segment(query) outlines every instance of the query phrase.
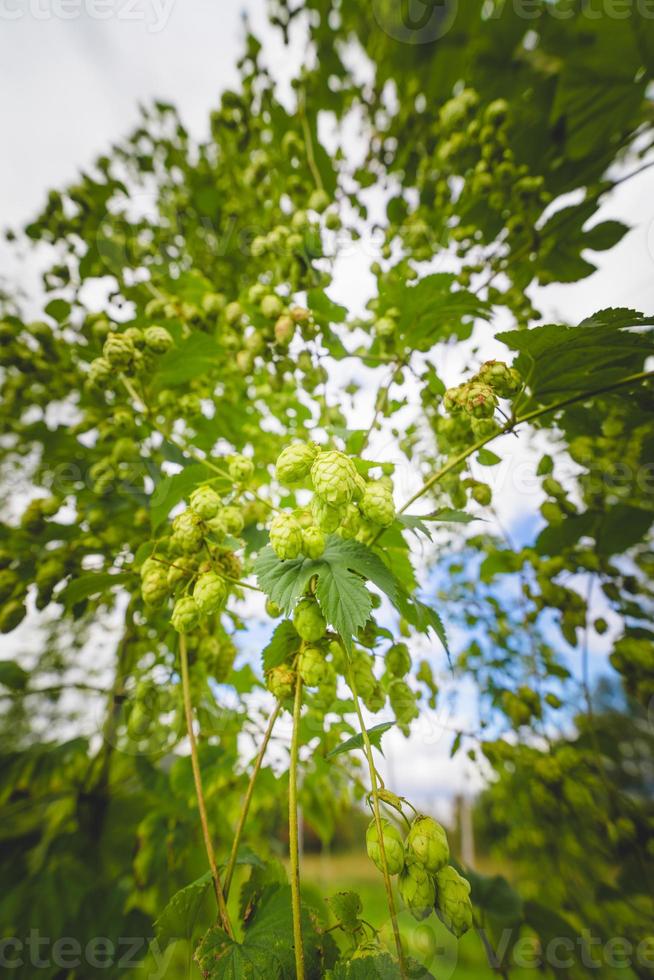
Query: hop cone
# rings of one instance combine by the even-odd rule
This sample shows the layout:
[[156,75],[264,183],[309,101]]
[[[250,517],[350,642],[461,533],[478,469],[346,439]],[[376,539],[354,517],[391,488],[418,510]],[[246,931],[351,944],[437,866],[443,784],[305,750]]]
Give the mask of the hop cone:
[[248,481],[252,476],[254,472],[254,464],[252,460],[242,455],[236,455],[230,462],[228,468],[229,474],[232,480],[237,483],[243,483]]
[[202,520],[207,521],[215,517],[221,506],[221,501],[219,496],[213,488],[207,485],[198,487],[191,495],[190,500],[190,507]]
[[282,560],[293,559],[298,557],[302,549],[303,540],[301,527],[294,516],[286,514],[279,514],[273,520],[270,530],[270,543],[278,558]]
[[173,529],[172,542],[174,546],[184,553],[189,554],[195,553],[200,549],[203,539],[203,531],[200,519],[196,513],[192,510],[186,510],[175,518],[173,522]]
[[435,898],[435,886],[433,877],[419,864],[407,865],[399,878],[398,886],[401,898],[414,917],[419,920],[426,918],[431,912],[434,906]]
[[415,694],[405,681],[396,678],[389,686],[388,692],[391,705],[397,720],[402,725],[408,725],[412,720],[418,716],[419,712],[416,705],[416,699]]
[[106,357],[97,357],[91,362],[87,378],[87,384],[90,388],[99,387],[111,380],[113,373],[113,369],[111,364]]
[[146,348],[152,352],[158,354],[163,354],[172,348],[174,342],[172,336],[166,328],[161,326],[152,326],[145,329],[144,338]]
[[[381,819],[384,849],[389,873],[393,875],[399,874],[404,869],[404,847],[401,835],[398,829],[386,819]],[[379,870],[383,871],[383,863],[376,821],[373,819],[369,825],[366,834],[366,845],[368,855]]]
[[361,525],[361,515],[358,508],[355,504],[351,503],[346,509],[342,518],[340,526],[336,533],[344,539],[350,539],[355,537],[360,529]]
[[270,670],[267,675],[267,686],[271,693],[279,700],[284,700],[292,696],[294,690],[295,680],[295,674],[291,669],[285,666],[281,665]]
[[315,526],[311,526],[303,530],[302,535],[303,543],[302,550],[307,557],[311,559],[318,559],[323,553],[325,549],[325,536],[322,530]]
[[472,381],[466,388],[464,399],[464,407],[467,413],[478,419],[485,418],[492,418],[497,404],[497,398],[492,388],[484,383]]
[[287,446],[281,453],[276,462],[276,476],[281,483],[289,485],[302,481],[308,476],[312,465],[320,448],[314,443],[307,444],[298,442]]
[[234,505],[230,505],[223,508],[217,516],[217,524],[226,534],[237,535],[242,532],[244,525],[244,518],[240,508]]
[[201,613],[209,615],[217,611],[223,604],[227,595],[227,588],[224,579],[219,575],[214,572],[207,572],[198,578],[193,591],[193,597]]
[[407,864],[417,863],[423,866],[429,873],[434,874],[446,865],[449,860],[450,853],[446,833],[442,826],[429,816],[417,816],[406,838]]
[[153,608],[161,606],[165,601],[169,592],[168,576],[165,567],[159,566],[158,568],[150,570],[146,576],[142,579],[141,590],[141,594],[144,602]]
[[103,356],[109,363],[113,369],[121,370],[128,367],[131,363],[135,352],[134,344],[130,338],[114,332],[110,332],[103,346]]
[[298,603],[295,611],[293,621],[296,630],[300,637],[307,642],[312,643],[316,642],[322,638],[326,630],[326,623],[316,599],[304,599]]
[[500,397],[507,398],[511,397],[519,391],[522,381],[518,372],[501,361],[493,360],[483,364],[478,373],[477,377],[482,383],[491,387]]
[[390,647],[385,656],[385,661],[388,672],[395,677],[400,678],[404,677],[409,672],[411,665],[411,659],[408,648],[405,643],[398,643]]
[[318,496],[314,496],[311,502],[311,513],[317,527],[326,533],[331,533],[337,530],[340,524],[343,514],[342,508],[330,504],[323,500]]
[[205,664],[208,674],[219,682],[224,682],[230,674],[236,654],[236,648],[229,637],[206,636],[201,641],[198,652],[200,657]]
[[179,632],[184,633],[192,630],[197,624],[199,620],[200,612],[194,599],[188,596],[179,599],[175,604],[171,618],[171,622],[174,628]]
[[330,666],[326,661],[322,651],[316,646],[311,645],[304,648],[299,659],[299,669],[303,682],[310,687],[316,687],[329,678],[330,670]]
[[380,481],[368,483],[360,501],[359,507],[364,516],[370,521],[383,527],[389,526],[393,522],[395,514],[392,492],[387,486]]
[[340,507],[347,504],[351,501],[358,482],[358,475],[355,467],[349,457],[338,451],[331,451],[318,454],[311,468],[311,477],[315,493],[324,501],[334,506]]
[[436,890],[436,910],[439,917],[449,930],[458,938],[471,928],[473,915],[470,897],[470,883],[451,866],[446,866],[435,875]]

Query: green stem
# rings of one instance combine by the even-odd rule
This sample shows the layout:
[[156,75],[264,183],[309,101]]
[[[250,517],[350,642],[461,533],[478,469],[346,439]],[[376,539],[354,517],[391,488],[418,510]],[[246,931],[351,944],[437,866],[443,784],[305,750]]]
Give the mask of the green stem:
[[316,163],[311,132],[306,114],[305,95],[301,92],[298,102],[298,113],[301,123],[305,140],[306,147],[307,161],[316,186],[319,190],[324,190],[323,182],[318,168]]
[[302,678],[298,670],[296,682],[293,716],[293,728],[290,755],[289,782],[289,840],[291,879],[291,891],[296,972],[296,980],[305,980],[304,954],[302,938],[300,883],[298,818],[297,803],[297,776],[300,720],[301,710]]
[[186,639],[184,633],[179,634],[179,645],[183,698],[185,711],[187,731],[190,743],[192,767],[199,812],[205,847],[212,878],[216,900],[222,925],[229,936],[233,939],[233,933],[217,866],[213,845],[210,834],[196,740],[193,725],[193,712],[191,700]]
[[457,467],[475,452],[499,436],[513,431],[519,424],[532,421],[546,414],[598,395],[610,392],[626,385],[654,377],[654,371],[646,371],[631,375],[617,382],[568,397],[548,406],[541,407],[511,420],[497,431],[478,441],[470,447],[454,457],[427,480],[419,490],[400,508],[399,513],[405,512],[409,507],[447,474]]
[[235,833],[228,863],[225,874],[224,885],[224,895],[227,902],[236,864],[238,850],[247,818],[253,794],[254,788],[273,729],[282,707],[277,703],[270,717],[249,781]]
[[371,743],[365,725],[352,668],[350,663],[348,675],[348,682],[350,686],[364,744],[371,784],[371,793],[373,801],[373,809],[383,869],[383,875],[389,911],[391,919],[400,971],[402,980],[406,980],[407,976],[392,886],[385,850],[378,786],[378,780]]

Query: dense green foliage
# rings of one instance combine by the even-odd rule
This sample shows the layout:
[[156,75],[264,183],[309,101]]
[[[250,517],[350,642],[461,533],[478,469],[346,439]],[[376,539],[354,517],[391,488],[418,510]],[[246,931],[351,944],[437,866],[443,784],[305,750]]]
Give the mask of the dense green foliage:
[[[616,965],[606,954],[589,965],[580,936],[627,940],[632,976],[651,978],[654,857],[651,765],[654,641],[651,628],[654,316],[627,309],[601,310],[578,325],[542,323],[534,286],[578,281],[595,271],[590,256],[618,244],[627,226],[595,217],[615,186],[649,164],[654,19],[563,0],[529,4],[429,5],[415,24],[390,0],[361,3],[272,3],[271,22],[287,37],[306,36],[309,49],[289,100],[281,99],[256,37],[247,36],[238,89],[222,93],[206,142],[195,141],[169,104],[145,111],[139,129],[87,169],[74,186],[54,191],[21,236],[45,256],[43,310],[33,321],[22,298],[4,297],[0,322],[3,436],[0,461],[8,517],[0,527],[0,629],[38,643],[0,662],[3,750],[0,761],[2,917],[16,977],[34,977],[25,939],[34,927],[50,940],[42,977],[126,976],[143,955],[160,976],[252,977],[429,977],[433,966],[402,946],[403,912],[442,923],[455,938],[476,928],[493,968],[510,977],[516,943],[529,936],[546,975],[614,977]],[[455,734],[451,754],[469,753],[491,780],[477,815],[487,843],[515,872],[515,887],[460,866],[441,827],[383,786],[374,756],[391,727],[404,732],[439,703],[439,681],[453,672],[474,682],[479,692],[480,728]],[[299,890],[297,808],[326,844],[354,799],[372,810],[365,846],[388,902],[388,922],[378,932],[351,891],[323,899]],[[540,447],[536,483],[544,498],[526,547],[493,532],[493,487],[470,473],[471,462],[493,468],[517,441]],[[376,243],[372,296],[362,317],[334,300],[339,261],[360,241]],[[601,635],[611,637],[609,706],[593,697],[588,650]],[[447,389],[441,370],[445,349],[457,349],[466,366],[458,386]],[[376,387],[373,415],[354,428],[349,408]],[[80,966],[51,951],[63,936],[87,948]],[[416,490],[400,501],[393,477],[411,467]],[[556,940],[572,941],[576,954],[564,962],[548,952]],[[466,648],[448,649],[447,626],[465,628]],[[493,337],[504,359],[482,362],[478,350]],[[93,937],[110,937],[110,953],[87,952]]]

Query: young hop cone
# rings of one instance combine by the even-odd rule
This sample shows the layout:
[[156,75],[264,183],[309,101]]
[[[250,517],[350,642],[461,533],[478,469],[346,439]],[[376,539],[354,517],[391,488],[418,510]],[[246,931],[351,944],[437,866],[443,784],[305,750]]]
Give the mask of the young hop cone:
[[321,639],[324,635],[326,630],[326,623],[319,606],[316,600],[308,598],[300,601],[296,607],[293,619],[293,623],[298,634],[305,642],[314,643]]
[[312,465],[319,451],[319,446],[313,442],[307,444],[298,442],[285,447],[278,458],[276,464],[276,477],[283,484],[290,485],[300,482],[308,476]]
[[254,462],[248,457],[241,455],[237,455],[229,462],[228,471],[232,480],[237,483],[245,483],[254,475]]
[[194,510],[186,510],[176,517],[173,522],[173,531],[172,540],[175,547],[187,554],[191,554],[199,551],[203,540],[204,534],[200,519]]
[[194,490],[190,498],[190,506],[193,512],[199,516],[202,520],[207,521],[215,517],[221,507],[221,500],[219,496],[213,488],[207,485],[203,485]]
[[418,920],[426,919],[433,909],[435,900],[435,886],[433,877],[419,864],[406,865],[399,878],[398,887],[401,898],[413,916]]
[[322,531],[326,533],[333,533],[338,529],[343,516],[346,512],[344,508],[332,505],[323,500],[318,496],[314,496],[311,502],[311,514],[316,526]]
[[214,572],[206,572],[199,577],[195,585],[193,592],[193,597],[201,613],[207,615],[215,613],[223,604],[227,596],[227,589],[225,581],[221,576]]
[[446,833],[442,826],[429,816],[417,816],[414,820],[406,840],[406,848],[407,864],[417,863],[423,866],[429,873],[434,874],[446,865],[449,860],[450,853]]
[[458,938],[471,928],[473,919],[472,905],[470,899],[470,883],[451,866],[446,866],[435,875],[436,893],[436,911],[439,917],[446,927]]
[[174,342],[173,338],[167,329],[161,326],[152,326],[145,329],[144,335],[145,347],[154,353],[159,354],[163,354],[172,348]]
[[500,361],[492,360],[484,363],[477,374],[479,381],[491,387],[501,398],[510,398],[520,390],[522,380],[517,370]]
[[302,537],[303,541],[302,550],[307,557],[311,559],[318,559],[324,552],[326,543],[325,536],[321,529],[312,525],[302,531]]
[[157,568],[150,569],[147,574],[143,577],[141,587],[141,594],[144,602],[149,606],[155,608],[161,606],[165,601],[169,593],[168,575],[165,566],[160,566]]
[[315,493],[324,501],[335,507],[342,507],[350,502],[358,485],[358,474],[354,465],[350,458],[343,453],[334,450],[320,453],[316,458],[311,468],[311,477]]
[[301,552],[303,543],[302,529],[296,518],[288,514],[279,514],[273,519],[270,530],[270,544],[278,558],[285,560],[297,558]]
[[384,483],[380,482],[371,482],[367,484],[360,501],[359,507],[364,516],[370,521],[383,527],[387,527],[393,522],[395,515],[395,509],[391,490]]
[[176,601],[172,615],[171,622],[175,630],[179,632],[184,633],[191,631],[198,623],[200,615],[200,611],[195,600],[191,597],[183,597]]
[[292,696],[295,684],[295,674],[291,669],[283,665],[272,668],[269,672],[266,677],[268,689],[278,700],[282,701],[287,699]]
[[310,687],[316,687],[329,679],[334,670],[326,660],[322,651],[318,646],[310,645],[305,647],[300,656],[298,667],[300,673],[304,684]]
[[[404,847],[401,835],[396,826],[386,819],[382,818],[381,822],[384,848],[389,874],[394,875],[400,874],[404,867]],[[384,869],[376,821],[373,817],[366,833],[366,845],[368,856],[381,872]]]

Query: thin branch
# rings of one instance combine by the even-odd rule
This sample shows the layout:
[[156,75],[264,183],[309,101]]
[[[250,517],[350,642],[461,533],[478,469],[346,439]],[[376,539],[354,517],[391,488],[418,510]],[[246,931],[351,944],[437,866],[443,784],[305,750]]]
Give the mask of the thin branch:
[[302,678],[298,670],[296,681],[293,716],[293,728],[290,755],[289,780],[289,839],[291,892],[293,923],[294,947],[296,970],[296,980],[305,980],[304,951],[302,938],[299,853],[298,813],[297,794],[297,776],[302,686]]

